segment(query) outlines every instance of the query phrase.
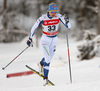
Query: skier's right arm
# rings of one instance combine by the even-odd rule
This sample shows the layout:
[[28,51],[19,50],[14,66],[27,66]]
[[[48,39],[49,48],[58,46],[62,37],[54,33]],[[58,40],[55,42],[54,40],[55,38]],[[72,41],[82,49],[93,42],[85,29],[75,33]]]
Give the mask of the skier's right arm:
[[39,25],[41,25],[43,22],[42,16],[40,17],[39,17],[33,26],[31,30],[31,32],[29,38],[31,38],[31,40],[33,36],[35,32],[35,31]]
[[43,22],[42,16],[40,17],[39,17],[33,26],[31,30],[31,32],[28,40],[27,41],[27,45],[30,46],[32,42],[32,38],[35,32],[35,31],[38,27],[38,26],[42,24]]

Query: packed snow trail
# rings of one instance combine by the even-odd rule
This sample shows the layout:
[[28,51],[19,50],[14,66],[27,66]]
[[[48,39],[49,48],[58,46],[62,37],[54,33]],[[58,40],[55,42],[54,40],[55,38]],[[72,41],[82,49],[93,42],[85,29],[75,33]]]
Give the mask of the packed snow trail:
[[9,73],[13,73],[17,72],[28,71],[28,70],[25,66],[26,64],[30,66],[36,68],[34,69],[38,70],[37,64],[41,59],[43,55],[40,48],[39,49],[34,46],[29,48],[19,57],[8,67],[4,70],[2,70],[2,66],[3,67],[13,59],[22,49],[26,47],[25,42],[28,39],[26,39],[19,43],[11,43],[3,44],[5,43],[0,43],[0,68],[1,66],[0,73],[0,90],[3,91],[48,91],[46,90],[51,91],[100,91],[100,58],[98,57],[96,57],[90,60],[78,61],[78,59],[76,57],[78,52],[77,51],[76,47],[78,43],[79,42],[76,42],[72,39],[69,38],[69,47],[71,58],[72,76],[73,83],[72,84],[70,83],[69,72],[68,62],[67,55],[67,50],[66,39],[62,39],[58,38],[57,50],[55,55],[53,59],[52,60],[50,67],[49,79],[54,82],[56,86],[52,87],[47,87],[49,86],[43,87],[43,80],[38,76],[34,74],[27,76],[16,77],[10,78],[6,78],[6,75]]

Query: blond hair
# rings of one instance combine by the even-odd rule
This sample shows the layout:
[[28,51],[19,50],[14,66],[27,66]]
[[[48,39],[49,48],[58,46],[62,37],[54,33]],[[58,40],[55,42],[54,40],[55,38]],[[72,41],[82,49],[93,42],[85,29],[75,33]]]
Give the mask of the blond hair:
[[56,3],[53,2],[48,5],[54,5],[55,4],[56,6]]

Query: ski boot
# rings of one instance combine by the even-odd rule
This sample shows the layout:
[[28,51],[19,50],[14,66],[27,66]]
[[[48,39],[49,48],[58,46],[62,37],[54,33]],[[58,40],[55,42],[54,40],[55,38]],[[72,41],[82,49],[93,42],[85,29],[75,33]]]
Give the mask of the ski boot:
[[46,85],[50,86],[49,81],[48,83],[48,78],[46,77],[44,77],[43,80],[44,81],[43,86],[48,86]]

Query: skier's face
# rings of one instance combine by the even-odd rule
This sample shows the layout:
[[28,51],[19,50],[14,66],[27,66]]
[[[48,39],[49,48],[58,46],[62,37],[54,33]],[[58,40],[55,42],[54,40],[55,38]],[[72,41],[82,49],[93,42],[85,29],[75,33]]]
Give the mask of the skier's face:
[[57,11],[58,10],[50,10],[49,13],[50,16],[53,17],[56,15]]

